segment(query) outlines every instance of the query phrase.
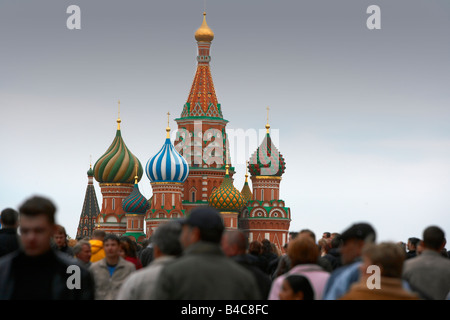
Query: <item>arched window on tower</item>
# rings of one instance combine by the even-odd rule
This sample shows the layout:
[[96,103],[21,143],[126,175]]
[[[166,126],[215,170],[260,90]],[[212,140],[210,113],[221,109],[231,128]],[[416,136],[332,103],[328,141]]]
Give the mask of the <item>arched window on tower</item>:
[[162,194],[161,206],[164,207],[165,201],[165,194]]
[[261,189],[261,201],[264,201],[264,189]]
[[191,202],[196,202],[196,192],[197,191],[193,190],[191,192]]

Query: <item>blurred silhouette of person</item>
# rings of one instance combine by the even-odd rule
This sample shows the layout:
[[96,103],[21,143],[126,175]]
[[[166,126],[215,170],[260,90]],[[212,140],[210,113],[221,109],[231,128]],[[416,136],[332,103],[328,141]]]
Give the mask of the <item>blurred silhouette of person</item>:
[[282,283],[279,295],[279,300],[314,300],[314,291],[307,277],[300,275],[294,274],[296,275],[290,275],[285,278]]
[[2,227],[0,230],[0,257],[17,250],[20,245],[20,241],[19,237],[17,233],[18,223],[18,219],[19,213],[15,210],[11,208],[5,208],[1,213],[0,219]]
[[91,246],[89,241],[85,240],[81,240],[73,247],[73,251],[74,255],[82,265],[88,268],[90,267],[91,263],[90,259],[92,254],[91,251]]
[[417,256],[417,251],[416,253],[417,247],[418,245],[421,240],[420,239],[415,237],[412,237],[408,239],[407,246],[407,254],[406,258],[408,259],[413,258]]
[[91,245],[91,253],[92,251],[91,262],[93,263],[105,258],[105,252],[103,246],[103,241],[106,235],[105,231],[99,229],[95,229],[92,235],[92,239],[90,240],[89,241]]
[[[363,248],[362,254],[363,262],[360,266],[360,270],[361,276],[360,281],[352,286],[348,293],[342,296],[339,300],[416,300],[420,299],[417,295],[407,291],[403,288],[402,279],[402,271],[404,262],[406,258],[406,254],[403,248],[396,243],[385,242],[380,244],[369,244]],[[379,285],[379,287],[369,287],[368,282],[373,273],[367,273],[369,266],[376,266],[380,268],[380,276],[378,284],[370,282],[373,285]]]
[[358,282],[360,278],[360,267],[362,260],[361,256],[363,247],[367,244],[376,242],[376,233],[373,227],[367,223],[355,223],[342,233],[340,237],[342,241],[340,248],[342,266],[333,271],[327,283],[323,298],[325,300],[336,300],[348,292],[352,284]]
[[94,278],[95,284],[95,300],[114,300],[116,297],[123,283],[136,269],[134,264],[122,258],[119,253],[120,249],[120,240],[118,236],[114,234],[109,234],[105,236],[103,243],[104,243],[105,258],[92,264],[89,269]]
[[179,239],[181,234],[181,224],[177,221],[171,221],[160,225],[157,227],[152,236],[152,245],[154,256],[153,261],[148,265],[142,269],[132,274],[125,282],[122,286],[117,297],[118,300],[142,300],[153,299],[156,283],[161,271],[165,266],[173,261],[182,254],[182,247]]
[[56,224],[55,228],[55,232],[53,238],[55,246],[56,244],[56,249],[72,257],[74,256],[74,254],[72,248],[68,246],[68,242],[67,235],[65,228],[61,225]]
[[124,258],[127,261],[132,262],[135,266],[136,270],[138,270],[142,268],[142,264],[140,260],[137,255],[137,248],[136,243],[126,236],[124,236],[120,238],[120,248],[119,253],[123,259]]
[[278,300],[283,280],[289,275],[298,274],[305,276],[309,281],[314,291],[314,300],[321,300],[324,288],[330,275],[330,273],[326,271],[320,266],[318,265],[319,249],[314,240],[307,234],[299,234],[294,240],[290,242],[287,248],[292,268],[286,273],[276,278],[272,284],[269,296],[269,300]]
[[182,256],[166,266],[161,272],[155,288],[155,299],[162,300],[248,300],[260,299],[259,290],[253,275],[247,270],[226,256],[221,249],[220,244],[222,235],[224,231],[224,224],[220,213],[214,208],[205,206],[193,209],[186,219],[182,221],[182,231],[180,237],[180,241],[184,251]]
[[270,277],[259,268],[246,253],[248,240],[244,233],[238,230],[231,230],[225,232],[222,237],[221,245],[225,255],[229,257],[248,270],[253,274],[260,290],[261,295],[262,299],[267,299],[271,286],[271,281]]
[[[56,208],[51,200],[36,195],[26,200],[19,208],[19,224],[20,236],[22,245],[20,249],[0,259],[0,300],[77,300],[94,298],[94,285],[93,280],[88,270],[84,268],[72,257],[52,248],[52,239],[55,232],[55,218]],[[71,272],[78,281],[72,282]],[[69,288],[69,284],[79,286],[72,289]]]
[[450,291],[450,260],[441,255],[441,250],[445,247],[446,243],[445,234],[443,230],[437,226],[428,226],[423,232],[422,242],[423,246],[423,250],[421,254],[413,259],[409,259],[405,262],[403,272],[403,279],[407,281],[413,291],[417,292],[423,299],[432,300],[445,300]]
[[335,234],[331,241],[331,247],[328,251],[326,255],[323,256],[323,258],[327,259],[329,262],[331,266],[331,271],[333,271],[342,266],[341,259],[340,251],[339,248],[342,242],[339,234]]

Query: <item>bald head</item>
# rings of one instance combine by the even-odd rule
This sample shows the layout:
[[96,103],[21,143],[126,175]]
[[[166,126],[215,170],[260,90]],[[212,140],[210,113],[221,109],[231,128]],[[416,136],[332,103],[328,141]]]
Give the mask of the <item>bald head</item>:
[[223,234],[222,241],[222,249],[228,257],[245,254],[247,248],[248,242],[247,238],[244,233],[238,230],[230,230],[232,231],[227,231]]

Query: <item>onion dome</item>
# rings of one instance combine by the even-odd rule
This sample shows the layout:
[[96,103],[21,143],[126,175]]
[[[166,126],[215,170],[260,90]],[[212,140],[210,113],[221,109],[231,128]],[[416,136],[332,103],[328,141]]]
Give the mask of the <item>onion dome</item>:
[[92,168],[92,166],[90,166],[89,170],[87,172],[88,177],[93,177],[94,176],[94,172]]
[[170,129],[169,125],[166,129],[167,134],[165,143],[157,154],[148,160],[146,167],[146,173],[151,182],[174,182],[183,183],[187,179],[189,172],[189,167],[187,161],[177,152],[170,139]]
[[250,163],[248,167],[249,171],[252,176],[280,176],[284,173],[286,168],[286,164],[284,158],[272,142],[269,131],[270,126],[267,120],[266,129],[266,135],[260,146],[258,148],[253,154],[250,159]]
[[211,42],[214,38],[214,33],[209,27],[206,22],[206,12],[204,12],[203,15],[204,16],[202,24],[199,29],[195,32],[195,39],[198,41],[202,41]]
[[[112,143],[105,153],[98,159],[94,166],[94,178],[100,183],[133,183],[135,175],[134,170],[135,166],[138,165],[138,182],[141,178],[143,173],[143,169],[141,164],[135,155],[132,154],[123,141],[121,134],[120,125],[121,121],[119,116],[117,120],[118,125],[117,127],[116,136]],[[119,105],[120,107],[120,100]]]
[[150,206],[147,199],[140,193],[138,186],[138,176],[135,176],[135,183],[132,191],[129,196],[124,199],[122,203],[122,207],[125,212],[131,214],[145,214],[146,212],[150,207]]
[[246,172],[245,178],[245,182],[243,187],[241,191],[241,193],[244,198],[246,202],[246,203],[251,200],[252,200],[253,196],[253,195],[249,186],[248,181],[248,173]]
[[246,202],[245,198],[242,195],[234,186],[232,180],[229,175],[228,171],[229,165],[226,165],[226,174],[222,183],[210,196],[208,200],[209,205],[221,211],[240,212],[243,207],[245,206]]

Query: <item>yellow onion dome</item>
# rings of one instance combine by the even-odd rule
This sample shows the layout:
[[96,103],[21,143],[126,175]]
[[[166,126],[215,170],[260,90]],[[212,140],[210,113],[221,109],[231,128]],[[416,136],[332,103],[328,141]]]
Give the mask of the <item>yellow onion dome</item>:
[[202,24],[199,29],[195,32],[195,38],[197,41],[210,42],[214,39],[214,33],[209,27],[206,22],[206,12],[204,12],[203,15],[203,20]]

